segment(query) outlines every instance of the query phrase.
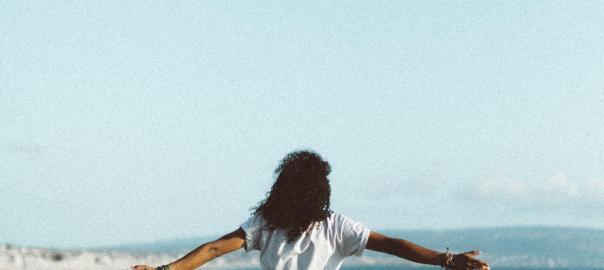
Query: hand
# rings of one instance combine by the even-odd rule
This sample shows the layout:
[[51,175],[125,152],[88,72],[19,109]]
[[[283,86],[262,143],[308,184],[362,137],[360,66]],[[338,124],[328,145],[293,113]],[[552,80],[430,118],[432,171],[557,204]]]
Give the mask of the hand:
[[151,266],[145,265],[134,265],[130,267],[130,269],[137,270],[155,270],[156,268]]
[[453,269],[458,270],[471,270],[475,269],[486,270],[491,270],[487,263],[472,257],[480,254],[480,252],[475,250],[463,253],[453,255]]

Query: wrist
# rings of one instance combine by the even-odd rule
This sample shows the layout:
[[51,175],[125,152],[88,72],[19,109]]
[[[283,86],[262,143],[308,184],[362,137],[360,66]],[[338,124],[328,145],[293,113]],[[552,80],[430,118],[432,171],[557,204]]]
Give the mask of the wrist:
[[447,247],[447,251],[443,253],[440,254],[439,259],[440,257],[439,264],[442,269],[448,270],[450,269],[454,269],[454,255],[450,253],[448,248]]
[[436,262],[433,264],[439,266],[444,267],[446,262],[446,253],[439,253],[437,257]]

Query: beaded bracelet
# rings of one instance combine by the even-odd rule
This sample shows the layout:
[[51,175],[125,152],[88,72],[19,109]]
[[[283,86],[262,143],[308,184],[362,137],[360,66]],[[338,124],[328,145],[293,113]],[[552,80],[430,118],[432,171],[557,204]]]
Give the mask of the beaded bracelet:
[[447,247],[447,250],[445,254],[444,255],[444,259],[441,266],[441,269],[450,270],[450,269],[454,269],[454,260],[453,256],[449,251],[449,247]]

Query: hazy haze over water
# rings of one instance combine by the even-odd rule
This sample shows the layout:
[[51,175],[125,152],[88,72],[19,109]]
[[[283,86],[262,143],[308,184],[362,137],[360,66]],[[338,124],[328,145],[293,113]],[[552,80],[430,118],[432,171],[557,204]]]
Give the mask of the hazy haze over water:
[[479,227],[536,224],[604,228],[604,46],[604,5],[602,1],[430,2],[247,2],[236,5],[222,2],[87,1],[77,3],[4,1],[0,3],[0,175],[0,243],[52,247],[89,247],[222,234],[234,229],[248,217],[248,209],[262,199],[272,183],[272,171],[283,155],[297,148],[313,148],[332,163],[332,208],[375,229],[405,229]]

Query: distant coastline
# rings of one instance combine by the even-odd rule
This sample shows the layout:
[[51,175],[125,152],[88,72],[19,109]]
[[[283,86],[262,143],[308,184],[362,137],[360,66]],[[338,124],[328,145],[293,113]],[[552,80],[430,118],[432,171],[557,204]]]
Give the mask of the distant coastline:
[[[446,246],[450,247],[457,251],[476,249],[483,251],[481,257],[488,261],[495,268],[547,268],[594,269],[604,267],[604,230],[593,229],[531,226],[532,227],[511,227],[444,230],[383,230],[387,234],[405,239],[409,239],[428,247],[442,250]],[[102,269],[122,268],[130,263],[142,261],[153,264],[159,264],[171,261],[183,255],[188,251],[213,238],[204,237],[122,245],[81,250],[29,248],[0,244],[0,269],[51,269],[53,265],[65,269]],[[383,254],[370,251],[365,251],[362,257],[351,257],[344,262],[346,266],[356,270],[369,269],[364,267],[390,266],[395,267],[386,269],[398,269],[410,267],[417,269],[420,265]],[[241,250],[218,258],[206,267],[223,269],[259,267],[258,252],[245,253]]]

